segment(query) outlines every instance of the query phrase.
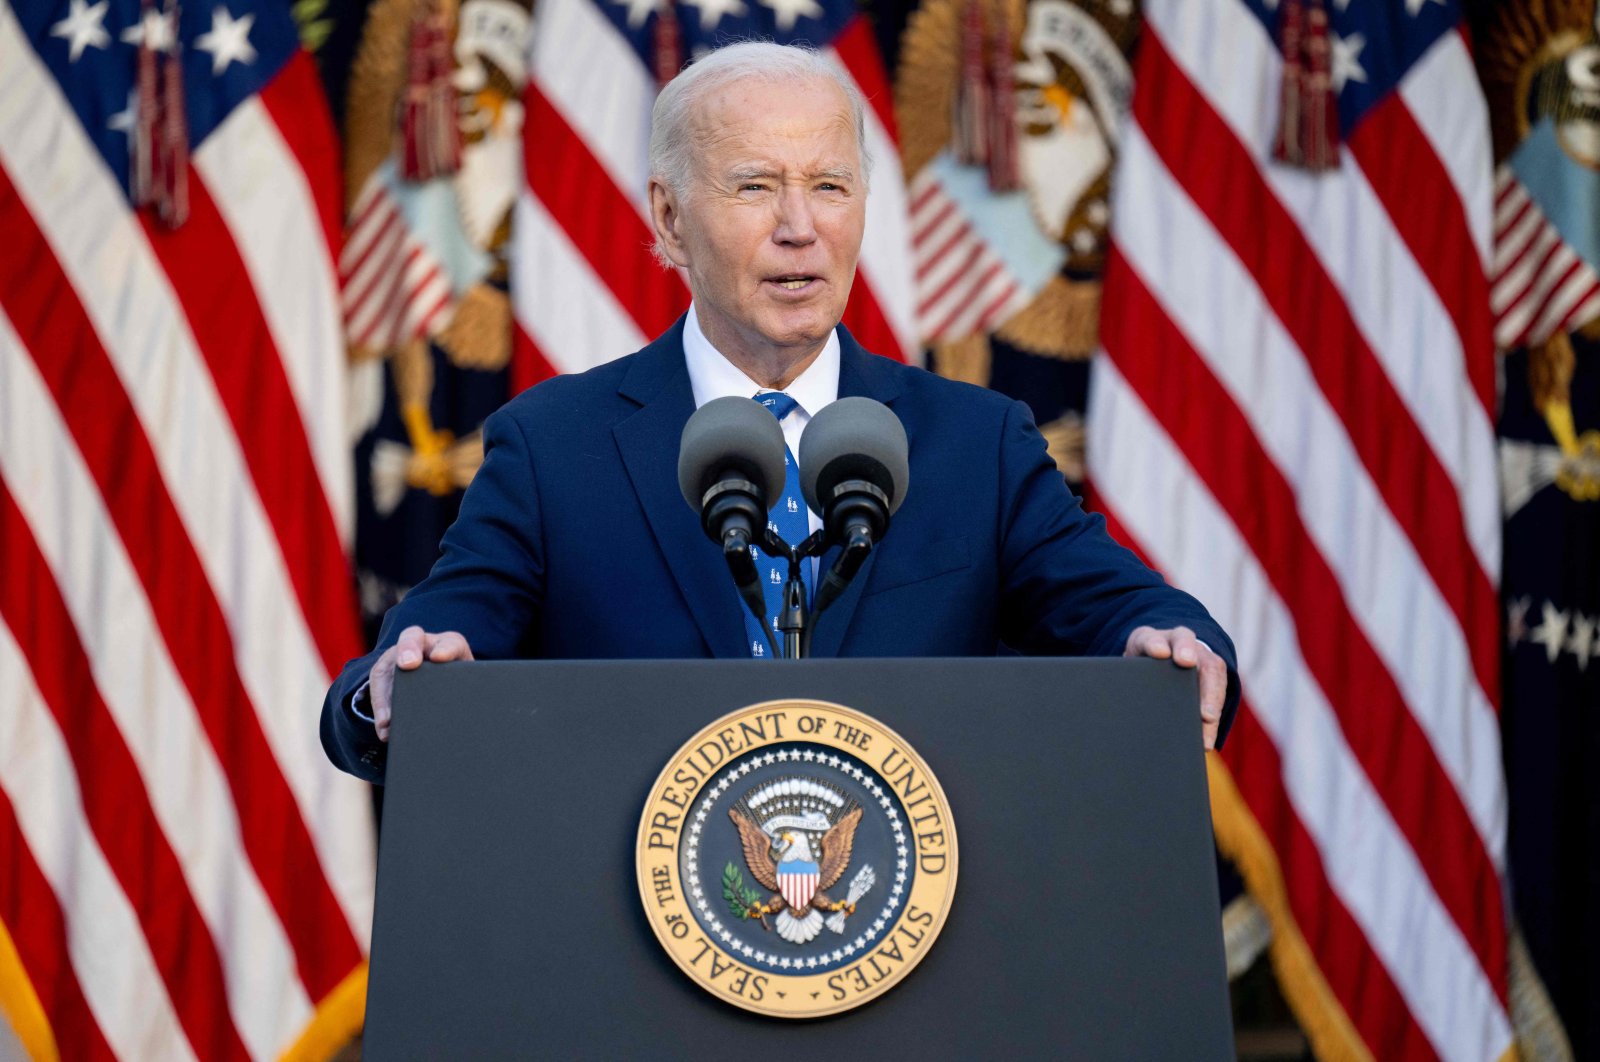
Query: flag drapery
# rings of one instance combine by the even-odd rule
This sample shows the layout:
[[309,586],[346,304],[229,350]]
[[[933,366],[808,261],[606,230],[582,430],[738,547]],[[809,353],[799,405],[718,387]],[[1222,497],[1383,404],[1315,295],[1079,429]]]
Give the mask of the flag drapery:
[[524,132],[526,184],[514,208],[511,289],[520,353],[538,368],[519,384],[553,372],[579,371],[638,349],[666,329],[689,302],[683,278],[654,261],[646,191],[650,114],[662,72],[675,72],[680,62],[730,40],[761,39],[812,44],[857,84],[866,100],[867,146],[874,160],[866,230],[856,281],[844,322],[867,349],[906,360],[917,356],[905,194],[895,133],[892,92],[870,29],[853,0],[713,0],[691,5],[659,5],[649,0],[541,0],[533,25]]
[[339,152],[320,86],[286,5],[233,0],[181,5],[150,0],[48,0],[0,8],[0,375],[0,853],[0,999],[24,1049],[76,1058],[274,1058],[331,1051],[359,1023],[371,902],[374,837],[362,785],[335,772],[321,753],[315,709],[334,671],[359,648],[346,550],[353,520],[341,317],[335,266],[340,202]]
[[[1274,920],[1274,959],[1291,1002],[1321,1057],[1495,1059],[1510,1049],[1503,888],[1506,818],[1498,723],[1500,521],[1494,436],[1495,372],[1488,275],[1492,198],[1488,120],[1455,3],[1439,0],[1373,6],[1304,0],[1155,0],[1147,5],[1115,193],[1101,338],[1088,415],[1090,478],[1119,533],[1212,610],[1238,644],[1245,697],[1224,754],[1211,764],[1218,840]],[[1298,166],[1275,160],[1291,94],[1321,121],[1333,147]],[[1325,42],[1323,81],[1282,57],[1289,17]]]

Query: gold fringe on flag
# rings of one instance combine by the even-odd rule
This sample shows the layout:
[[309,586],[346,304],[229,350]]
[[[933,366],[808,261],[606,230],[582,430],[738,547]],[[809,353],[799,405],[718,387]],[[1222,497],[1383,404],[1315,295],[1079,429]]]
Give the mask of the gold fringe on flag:
[[1321,1062],[1370,1062],[1373,1058],[1341,1004],[1336,1000],[1290,909],[1282,871],[1276,853],[1237,788],[1229,770],[1216,752],[1207,752],[1206,761],[1214,830],[1218,849],[1237,867],[1249,892],[1264,909],[1273,928],[1269,956],[1283,994],[1312,1047],[1312,1051]]
[[59,1051],[47,1018],[36,992],[4,923],[0,921],[0,1016],[7,1020],[18,1043],[34,1062],[56,1062],[59,1058]]
[[319,1003],[313,1016],[294,1044],[279,1057],[279,1062],[328,1062],[363,1029],[369,969],[366,961],[357,966]]

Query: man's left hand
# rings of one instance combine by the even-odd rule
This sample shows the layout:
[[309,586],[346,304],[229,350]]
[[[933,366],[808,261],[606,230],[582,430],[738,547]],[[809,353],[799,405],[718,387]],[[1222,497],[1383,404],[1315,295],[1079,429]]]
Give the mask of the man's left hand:
[[1187,627],[1160,630],[1144,625],[1131,631],[1123,653],[1124,657],[1143,656],[1158,659],[1171,659],[1182,668],[1198,668],[1204,748],[1214,749],[1227,690],[1227,667],[1223,659],[1197,638]]

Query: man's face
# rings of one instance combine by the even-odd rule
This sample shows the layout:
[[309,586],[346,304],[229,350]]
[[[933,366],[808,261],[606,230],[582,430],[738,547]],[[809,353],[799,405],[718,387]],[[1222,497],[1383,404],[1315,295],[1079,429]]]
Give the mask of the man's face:
[[667,257],[687,270],[701,326],[714,345],[729,357],[763,359],[815,352],[842,317],[853,280],[864,227],[866,190],[849,104],[841,88],[826,79],[778,84],[746,79],[723,87],[704,98],[693,121],[696,157],[688,186],[681,197],[653,181],[652,207]]

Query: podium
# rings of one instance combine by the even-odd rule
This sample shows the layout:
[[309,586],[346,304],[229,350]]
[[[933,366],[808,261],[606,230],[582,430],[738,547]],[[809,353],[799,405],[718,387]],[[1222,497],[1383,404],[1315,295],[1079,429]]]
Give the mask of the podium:
[[[524,662],[429,665],[397,679],[379,864],[364,1052],[371,1059],[651,1058],[718,1059],[789,1057],[1231,1059],[1233,1049],[1195,674],[1151,660],[1002,658],[889,660]],[[634,850],[646,797],[674,752],[707,724],[738,708],[786,698],[833,702],[867,714],[900,734],[942,784],[959,840],[959,877],[942,931],[902,982],[855,1010],[800,1022],[753,1014],[714,997],[677,967],[656,937],[641,901]]]

